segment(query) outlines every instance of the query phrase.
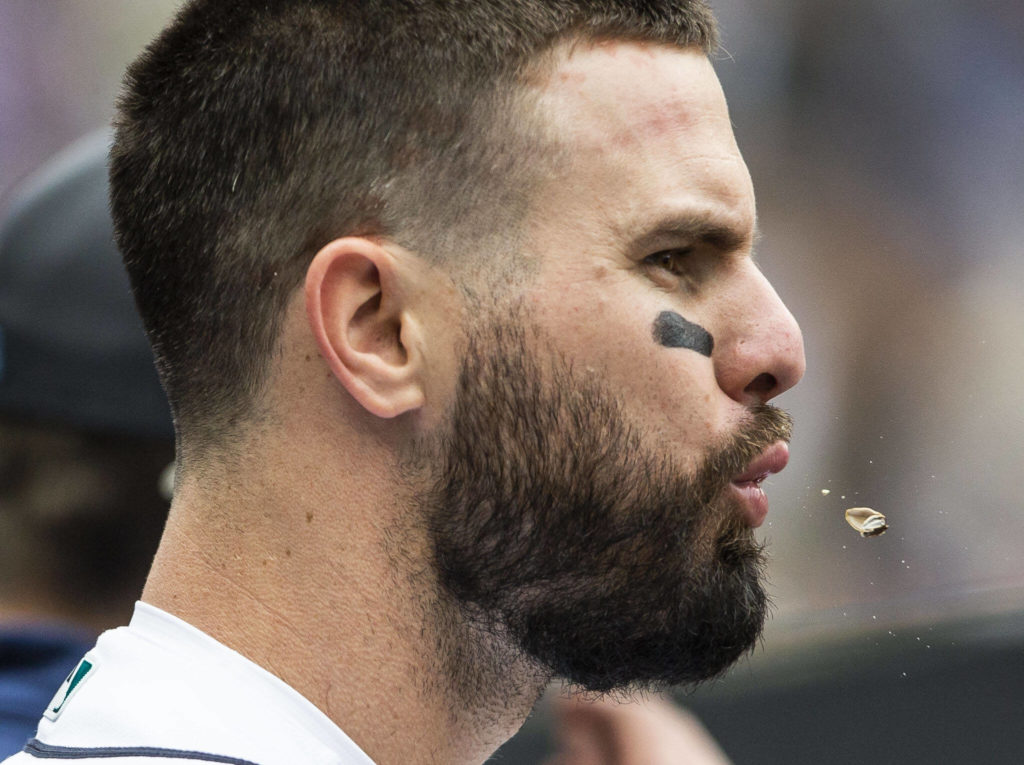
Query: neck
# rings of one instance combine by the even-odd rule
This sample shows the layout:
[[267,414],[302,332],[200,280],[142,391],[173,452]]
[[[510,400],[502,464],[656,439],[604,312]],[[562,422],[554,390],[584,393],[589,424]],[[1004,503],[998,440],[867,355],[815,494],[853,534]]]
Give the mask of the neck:
[[[542,691],[546,678],[510,650],[506,640],[476,631],[437,590],[426,535],[397,520],[407,516],[412,501],[372,490],[348,491],[311,485],[310,470],[276,470],[274,474],[300,478],[268,486],[266,469],[223,480],[214,491],[184,481],[179,487],[161,546],[142,599],[179,617],[283,679],[324,712],[379,765],[406,763],[480,763],[519,728]],[[333,475],[367,475],[365,469],[339,465]]]

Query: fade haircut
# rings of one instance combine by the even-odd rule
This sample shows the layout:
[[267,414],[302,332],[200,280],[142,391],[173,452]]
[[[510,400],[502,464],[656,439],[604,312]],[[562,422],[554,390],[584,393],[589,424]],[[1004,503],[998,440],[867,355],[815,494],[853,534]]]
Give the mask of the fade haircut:
[[543,172],[542,120],[527,107],[525,82],[544,73],[545,56],[558,42],[620,39],[713,50],[717,43],[713,15],[701,0],[193,0],[129,68],[119,105],[111,164],[112,208],[117,237],[174,414],[184,458],[224,442],[237,424],[252,416],[274,352],[285,305],[302,282],[311,257],[328,241],[346,235],[384,236],[439,263],[466,263],[478,271],[512,248],[533,187]]

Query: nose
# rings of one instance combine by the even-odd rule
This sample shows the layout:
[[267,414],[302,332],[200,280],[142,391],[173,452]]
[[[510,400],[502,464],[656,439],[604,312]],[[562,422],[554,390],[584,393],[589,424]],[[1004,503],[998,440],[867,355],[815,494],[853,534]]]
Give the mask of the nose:
[[736,289],[723,325],[716,333],[713,361],[719,387],[733,399],[747,406],[764,403],[797,384],[803,375],[806,367],[802,334],[796,321],[763,274],[752,267],[750,279]]

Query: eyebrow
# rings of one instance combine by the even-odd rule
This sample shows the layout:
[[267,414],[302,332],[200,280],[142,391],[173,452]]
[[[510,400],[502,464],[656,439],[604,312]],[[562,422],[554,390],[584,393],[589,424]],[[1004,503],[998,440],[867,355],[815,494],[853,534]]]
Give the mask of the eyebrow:
[[651,223],[634,226],[633,230],[639,229],[642,233],[630,239],[630,250],[637,253],[658,248],[667,248],[684,241],[694,244],[704,244],[724,252],[730,252],[749,246],[753,249],[753,245],[760,239],[760,232],[756,223],[751,230],[713,214],[691,213],[668,215]]

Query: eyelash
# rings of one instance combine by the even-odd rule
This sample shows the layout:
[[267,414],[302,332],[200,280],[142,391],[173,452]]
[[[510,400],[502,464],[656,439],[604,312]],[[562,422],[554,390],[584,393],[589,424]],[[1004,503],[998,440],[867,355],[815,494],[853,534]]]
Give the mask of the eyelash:
[[650,266],[660,268],[676,276],[685,276],[689,268],[684,262],[689,259],[692,254],[692,250],[688,248],[683,249],[675,249],[660,251],[648,256],[644,259],[644,263]]

